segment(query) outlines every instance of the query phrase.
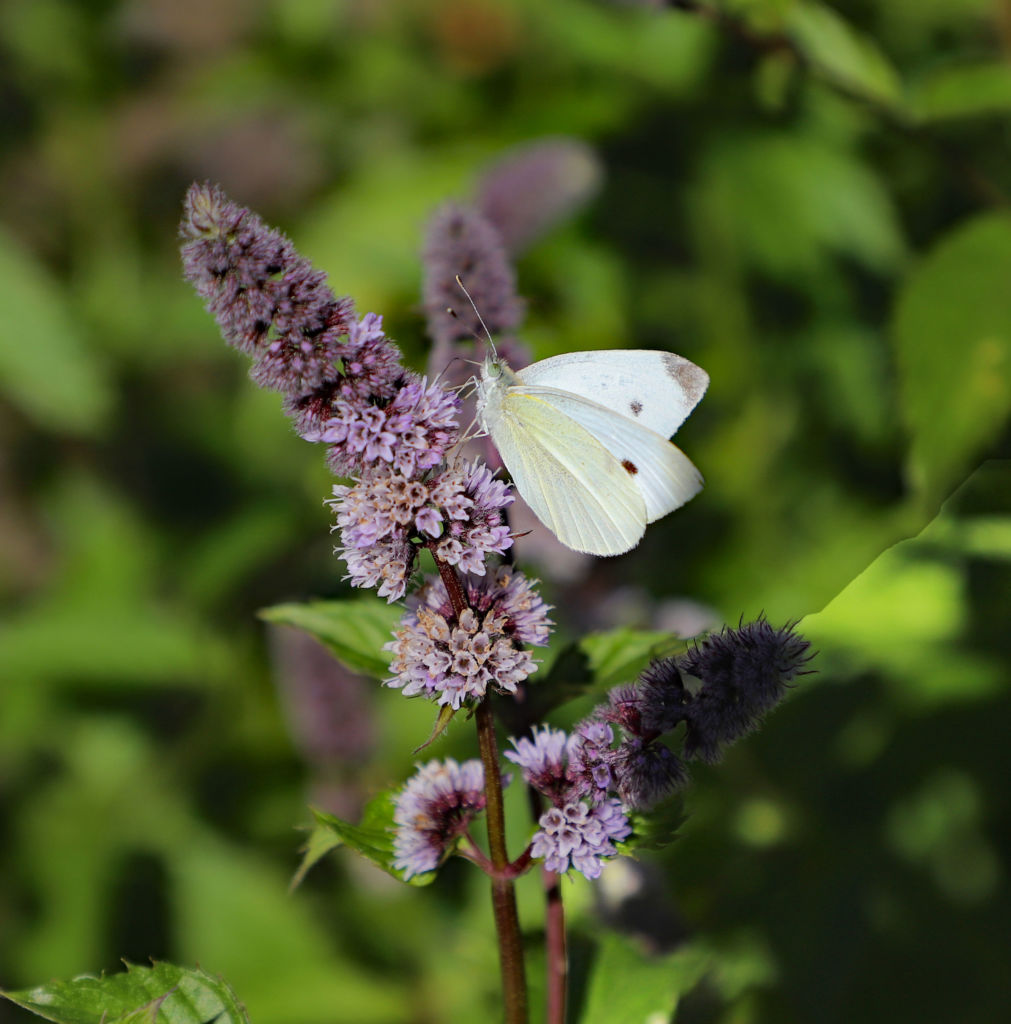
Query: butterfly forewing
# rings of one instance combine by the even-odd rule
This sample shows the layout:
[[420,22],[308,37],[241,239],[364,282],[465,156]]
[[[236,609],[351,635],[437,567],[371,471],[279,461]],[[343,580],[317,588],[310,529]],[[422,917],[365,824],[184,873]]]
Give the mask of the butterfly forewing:
[[669,438],[681,425],[705,392],[709,379],[704,370],[680,356],[668,352],[649,350],[599,350],[563,354],[540,361],[519,371],[517,375],[521,384],[553,388],[587,398],[646,427],[665,438]]
[[597,555],[615,555],[630,550],[642,537],[648,517],[642,493],[615,457],[579,423],[553,404],[516,387],[509,387],[502,399],[501,415],[487,428],[517,488],[537,516],[567,547]]

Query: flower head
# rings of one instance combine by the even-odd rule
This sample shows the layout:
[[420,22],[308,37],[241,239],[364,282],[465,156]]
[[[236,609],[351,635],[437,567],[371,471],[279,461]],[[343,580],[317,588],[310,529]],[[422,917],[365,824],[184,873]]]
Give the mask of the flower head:
[[625,806],[640,809],[647,809],[654,806],[687,782],[687,775],[683,763],[674,753],[661,743],[632,736],[625,739],[612,754],[611,767],[619,796]]
[[417,551],[411,540],[440,538],[435,545],[436,555],[443,561],[479,576],[486,572],[485,557],[491,553],[503,553],[513,542],[500,512],[514,500],[509,485],[495,479],[485,465],[460,462],[430,477],[412,479],[386,466],[369,472],[353,486],[335,485],[329,503],[336,514],[336,528],[340,533],[339,551],[348,565],[351,585],[372,587],[382,578],[381,595],[392,601],[403,597]]
[[573,867],[589,879],[600,877],[603,859],[616,855],[617,851],[614,844],[630,836],[632,828],[618,800],[610,799],[591,806],[581,802],[571,802],[562,807],[552,807],[540,817],[538,830],[532,840],[531,853],[534,857],[543,858],[545,869],[561,874]]
[[338,378],[343,342],[354,317],[350,298],[337,299],[326,283],[326,274],[314,269],[281,233],[267,227],[259,217],[230,200],[218,186],[194,184],[187,194],[182,225],[184,272],[206,302],[226,341],[255,359],[251,374],[259,384],[289,395],[301,394]]
[[521,767],[524,780],[538,791],[555,800],[564,799],[571,789],[566,770],[566,751],[568,740],[566,733],[562,730],[545,726],[532,729],[532,738],[509,739],[515,749],[505,751],[504,756]]
[[503,565],[493,575],[465,581],[465,595],[469,606],[457,619],[442,580],[431,580],[420,593],[418,607],[406,613],[394,640],[385,646],[393,652],[391,687],[402,689],[405,696],[423,696],[457,710],[465,703],[482,699],[490,686],[500,691],[512,693],[536,668],[536,662],[522,644],[543,645],[549,636],[548,608],[522,575]]
[[471,821],[485,807],[484,774],[480,760],[471,760],[459,763],[452,759],[441,761],[433,760],[420,767],[404,787],[397,799],[394,814],[396,829],[394,841],[394,867],[404,872],[405,878],[435,869],[456,839],[467,830]]

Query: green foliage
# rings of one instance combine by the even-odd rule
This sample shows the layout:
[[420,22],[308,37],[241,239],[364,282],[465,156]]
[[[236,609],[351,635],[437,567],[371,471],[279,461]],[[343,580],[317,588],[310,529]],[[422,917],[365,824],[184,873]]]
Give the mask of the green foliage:
[[66,298],[55,279],[7,232],[0,229],[0,306],[3,310],[3,322],[0,328],[0,392],[46,431],[63,431],[73,434],[96,434],[104,427],[111,410],[112,394],[104,361],[88,349]]
[[993,213],[966,223],[941,241],[910,274],[898,298],[894,327],[903,414],[911,435],[909,470],[912,483],[927,502],[935,501],[960,482],[1007,423],[1011,408],[1011,293],[1007,286],[1007,267],[1011,258],[1011,217]]
[[679,794],[662,802],[656,807],[648,811],[636,811],[630,817],[634,832],[621,846],[630,851],[645,850],[659,851],[663,849],[675,841],[681,828],[687,819],[684,806],[684,798]]
[[608,935],[599,942],[593,966],[592,980],[583,1006],[576,1019],[582,1024],[604,1024],[619,1020],[634,1020],[671,1019],[682,997],[696,986],[704,974],[709,958],[703,953],[690,947],[676,953],[663,956],[649,956],[628,941]]
[[99,977],[80,976],[66,982],[55,982],[24,991],[1,993],[9,1000],[56,1024],[207,1024],[210,1020],[223,1024],[248,1024],[249,1019],[235,995],[224,981],[198,968],[185,968],[159,961],[150,967],[127,964],[126,972]]
[[[330,850],[344,844],[389,874],[403,881],[403,872],[393,866],[393,819],[396,792],[388,791],[373,798],[365,808],[361,823],[356,826],[319,810],[313,810],[316,824],[309,841],[303,861],[295,878],[296,885],[309,868]],[[409,878],[410,884],[425,886],[435,879],[435,871]]]
[[282,605],[262,610],[259,616],[269,622],[291,626],[301,629],[323,642],[343,664],[352,670],[378,678],[385,678],[391,658],[382,646],[389,641],[402,616],[401,609],[371,596],[349,600]]

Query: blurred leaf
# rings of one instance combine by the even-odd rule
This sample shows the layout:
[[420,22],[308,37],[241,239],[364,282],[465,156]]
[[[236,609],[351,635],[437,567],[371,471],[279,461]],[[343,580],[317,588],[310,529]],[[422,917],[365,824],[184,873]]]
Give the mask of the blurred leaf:
[[890,547],[832,601],[821,613],[804,618],[802,632],[821,652],[818,663],[826,674],[852,673],[856,669],[878,668],[889,680],[895,693],[907,703],[918,707],[957,702],[977,701],[993,695],[1002,685],[1000,666],[960,642],[970,626],[968,619],[967,584],[963,568],[950,558],[950,539],[960,536],[960,521],[955,514],[960,496],[971,490],[978,473],[942,509],[939,515],[918,536]]
[[900,376],[899,385],[902,413],[910,432],[909,473],[913,485],[928,505],[943,497],[964,476],[1003,427],[1011,410],[1011,290],[1008,269],[1011,265],[1011,217],[1003,213],[980,216],[946,236],[908,276],[896,305],[893,327]]
[[61,289],[45,270],[12,236],[0,230],[0,336],[0,391],[43,428],[90,434],[100,429],[109,414],[112,396],[104,368],[88,348]]
[[621,844],[621,849],[631,851],[640,849],[653,850],[660,850],[671,844],[677,837],[679,830],[687,819],[683,797],[675,795],[648,811],[635,811],[629,815],[634,831],[627,841]]
[[58,981],[23,991],[2,993],[6,998],[45,1019],[62,1024],[206,1024],[248,1024],[249,1017],[227,984],[198,968],[185,968],[159,961],[150,967],[127,964],[127,972],[99,977],[80,976],[68,981]]
[[709,955],[689,947],[670,955],[655,957],[644,955],[643,950],[616,935],[607,935],[599,944],[597,956],[593,962],[585,1004],[576,1018],[580,1024],[614,1024],[620,1022],[672,1021],[679,1000],[699,983],[709,964]]
[[878,271],[894,267],[903,256],[904,244],[891,198],[874,172],[851,152],[835,143],[796,133],[752,136],[726,136],[704,162],[698,179],[705,202],[699,211],[700,231],[717,233],[713,241],[731,245],[762,270],[793,281],[824,268],[827,253],[849,254]]
[[159,591],[158,537],[149,524],[139,519],[118,495],[103,490],[99,480],[75,475],[59,482],[50,499],[52,526],[61,543],[62,571],[49,590],[8,616],[0,629],[0,675],[14,679],[53,679],[63,682],[89,682],[104,686],[161,683],[206,686],[230,658],[228,649],[201,618],[188,609],[170,603]]
[[920,119],[926,121],[1004,113],[1011,111],[1011,65],[1005,62],[940,67],[917,81],[911,100],[912,111]]
[[391,640],[393,631],[398,626],[403,613],[402,609],[388,604],[380,599],[363,597],[355,599],[279,605],[260,611],[260,617],[269,622],[292,626],[310,634],[325,644],[346,667],[381,680],[387,675],[391,658],[382,646]]
[[[415,886],[423,886],[431,883],[437,874],[435,870],[406,879],[402,871],[393,866],[394,856],[393,842],[394,830],[395,793],[391,790],[377,795],[366,805],[360,825],[354,826],[330,814],[314,809],[313,813],[318,827],[329,831],[337,841],[332,848],[338,845],[344,845],[354,850],[392,876]],[[312,851],[321,849],[324,840],[318,838]],[[304,861],[300,871],[304,872],[310,865]]]
[[851,91],[889,107],[898,108],[902,101],[902,83],[895,69],[873,40],[861,34],[830,7],[814,2],[800,2],[791,7],[786,19],[789,33],[800,50],[830,80]]

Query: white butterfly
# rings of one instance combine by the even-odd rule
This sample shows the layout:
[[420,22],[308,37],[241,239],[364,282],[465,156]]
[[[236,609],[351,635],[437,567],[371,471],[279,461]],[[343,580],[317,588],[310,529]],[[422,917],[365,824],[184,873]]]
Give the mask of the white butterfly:
[[681,506],[702,489],[702,476],[684,454],[668,440],[700,400],[709,382],[707,373],[683,357],[668,352],[641,350],[611,350],[569,353],[551,357],[515,372],[496,356],[487,357],[477,384],[478,420],[490,436],[521,495],[541,521],[569,548],[596,555],[617,555],[632,549],[642,537],[647,525]]

